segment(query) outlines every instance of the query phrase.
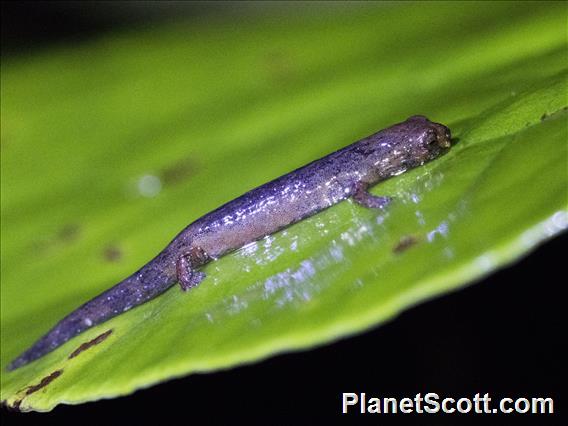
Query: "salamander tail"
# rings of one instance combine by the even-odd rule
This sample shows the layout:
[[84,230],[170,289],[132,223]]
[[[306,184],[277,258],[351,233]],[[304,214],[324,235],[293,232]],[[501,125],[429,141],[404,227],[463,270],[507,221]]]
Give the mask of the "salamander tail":
[[49,332],[42,337],[32,346],[11,362],[7,367],[8,371],[14,370],[31,362],[52,351],[80,333],[151,299],[164,292],[176,282],[176,278],[164,273],[154,262],[150,263],[137,272],[88,302],[84,304],[57,323]]

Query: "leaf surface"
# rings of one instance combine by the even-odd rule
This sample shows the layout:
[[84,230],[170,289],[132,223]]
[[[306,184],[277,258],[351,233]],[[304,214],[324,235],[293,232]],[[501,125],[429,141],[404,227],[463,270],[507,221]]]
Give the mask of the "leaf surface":
[[126,394],[169,378],[251,362],[281,352],[310,347],[374,327],[414,304],[472,282],[521,256],[568,227],[567,129],[566,10],[562,3],[433,3],[325,11],[309,9],[299,17],[285,11],[277,20],[269,15],[236,21],[218,17],[213,24],[180,24],[111,35],[77,46],[3,60],[1,96],[2,140],[2,233],[1,364],[2,368],[66,314],[143,265],[191,221],[250,189],[409,116],[420,113],[450,126],[457,143],[446,156],[374,187],[373,192],[397,198],[387,211],[371,211],[347,201],[205,266],[208,277],[199,287],[183,295],[177,287],[148,303],[84,333],[38,361],[9,373],[1,372],[1,399],[23,410],[48,411],[61,402],[73,404]]

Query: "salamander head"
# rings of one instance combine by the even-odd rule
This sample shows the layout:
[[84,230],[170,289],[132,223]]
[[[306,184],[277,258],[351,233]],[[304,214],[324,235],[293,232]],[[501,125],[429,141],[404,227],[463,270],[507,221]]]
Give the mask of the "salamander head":
[[407,154],[407,163],[413,166],[418,166],[439,156],[447,151],[451,146],[451,131],[445,126],[438,123],[432,122],[423,116],[418,115],[408,118],[405,122],[398,124],[406,136],[402,142]]
[[366,179],[372,182],[392,176],[399,175],[407,170],[421,165],[436,158],[446,152],[451,147],[451,134],[449,129],[444,125],[432,122],[425,117],[417,115],[373,135],[365,140],[365,144],[361,147],[356,146],[355,150],[362,153],[365,158],[362,166],[369,165],[371,172]]

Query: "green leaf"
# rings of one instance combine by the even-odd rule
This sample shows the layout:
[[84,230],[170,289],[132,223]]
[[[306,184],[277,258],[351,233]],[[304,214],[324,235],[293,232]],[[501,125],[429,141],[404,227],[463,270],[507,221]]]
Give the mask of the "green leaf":
[[207,280],[187,294],[176,287],[150,302],[86,332],[40,360],[1,376],[1,400],[22,410],[49,410],[59,403],[73,404],[125,394],[173,377],[238,365],[282,352],[309,347],[374,327],[414,304],[471,282],[514,260],[568,227],[567,130],[566,9],[562,3],[428,3],[349,9],[307,9],[300,17],[284,10],[278,19],[269,16],[216,18],[215,24],[181,24],[108,36],[77,46],[3,60],[1,97],[2,131],[2,233],[1,364],[2,368],[66,314],[147,262],[190,222],[243,192],[408,116],[420,113],[450,126],[458,142],[445,157],[374,187],[374,193],[393,195],[397,199],[386,212],[371,211],[346,201],[206,266]]

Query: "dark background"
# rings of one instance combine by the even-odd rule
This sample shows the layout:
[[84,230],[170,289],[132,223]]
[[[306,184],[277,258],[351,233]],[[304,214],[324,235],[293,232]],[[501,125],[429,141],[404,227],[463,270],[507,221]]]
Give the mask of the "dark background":
[[[414,307],[389,323],[360,335],[308,351],[281,355],[250,365],[210,374],[198,374],[161,384],[125,397],[73,406],[59,406],[50,413],[18,413],[1,409],[2,424],[114,424],[118,423],[221,424],[306,424],[364,422],[406,424],[477,424],[491,422],[498,424],[566,424],[566,343],[565,316],[560,313],[566,310],[565,283],[567,236],[563,235],[547,243],[519,262],[492,275],[472,286]],[[258,13],[250,3],[238,9],[228,4],[176,3],[167,8],[157,3],[55,2],[2,2],[2,58],[29,54],[56,44],[71,44],[123,27],[148,26],[180,15],[190,19],[205,19],[211,13]],[[341,392],[366,392],[369,397],[412,397],[417,393],[437,392],[441,397],[472,397],[477,393],[489,393],[493,400],[503,397],[554,397],[555,415],[475,415],[471,414],[403,415],[341,414]]]

